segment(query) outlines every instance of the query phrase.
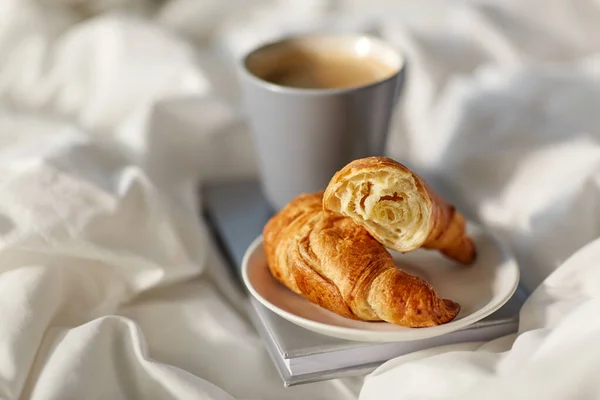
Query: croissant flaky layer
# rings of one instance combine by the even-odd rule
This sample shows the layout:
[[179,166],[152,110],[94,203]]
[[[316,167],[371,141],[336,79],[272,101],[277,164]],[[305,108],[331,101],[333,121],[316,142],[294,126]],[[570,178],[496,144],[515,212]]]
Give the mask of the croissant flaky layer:
[[322,193],[299,195],[266,223],[263,234],[264,246],[270,271],[277,280],[296,293],[302,295],[310,301],[347,318],[371,321],[383,321],[407,327],[428,327],[446,323],[455,318],[461,307],[453,301],[440,298],[428,282],[396,267],[390,254],[384,246],[373,238],[365,229],[348,218],[322,209]]
[[347,216],[366,228],[375,238],[387,247],[402,252],[412,251],[420,247],[439,250],[446,256],[464,264],[471,264],[477,255],[474,244],[467,234],[465,218],[450,204],[432,190],[423,179],[398,162],[386,157],[370,157],[353,161],[337,172],[331,180],[324,194],[323,208]]

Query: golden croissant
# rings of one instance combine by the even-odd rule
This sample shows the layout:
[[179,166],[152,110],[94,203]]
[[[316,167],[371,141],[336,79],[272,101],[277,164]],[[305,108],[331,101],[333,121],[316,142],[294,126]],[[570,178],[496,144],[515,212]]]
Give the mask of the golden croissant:
[[366,228],[377,240],[389,248],[401,252],[408,252],[421,247],[440,250],[445,256],[464,264],[472,264],[476,255],[475,243],[467,236],[465,218],[455,208],[432,190],[423,179],[398,162],[385,157],[369,157],[351,162],[333,176],[324,193],[323,205],[325,209],[347,216]]
[[370,321],[383,321],[407,327],[429,327],[449,322],[460,312],[460,306],[453,301],[440,298],[428,282],[396,267],[390,254],[384,246],[378,242],[362,227],[346,217],[322,209],[322,193],[299,195],[270,219],[263,231],[264,248],[271,274],[286,287],[316,304],[347,318]]

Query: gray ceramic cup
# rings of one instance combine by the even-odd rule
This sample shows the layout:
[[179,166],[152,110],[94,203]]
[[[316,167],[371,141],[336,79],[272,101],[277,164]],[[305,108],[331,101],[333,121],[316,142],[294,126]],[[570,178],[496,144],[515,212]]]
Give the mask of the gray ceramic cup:
[[[241,76],[245,111],[249,122],[258,159],[261,183],[265,196],[277,211],[299,194],[319,191],[325,188],[335,172],[354,159],[384,154],[392,111],[401,91],[404,78],[404,59],[394,48],[380,39],[368,36],[343,34],[325,35],[318,34],[287,38],[255,49],[242,59]],[[271,83],[259,78],[257,72],[277,65],[278,59],[289,45],[300,46],[319,51],[342,51],[361,57],[374,57],[390,68],[390,75],[378,81],[362,86],[339,89],[308,89],[283,86]]]

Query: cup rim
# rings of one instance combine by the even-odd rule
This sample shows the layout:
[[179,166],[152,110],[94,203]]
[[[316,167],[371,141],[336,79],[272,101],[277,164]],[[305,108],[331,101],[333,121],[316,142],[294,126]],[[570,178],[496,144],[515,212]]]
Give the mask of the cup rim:
[[[255,83],[269,90],[274,92],[313,96],[331,94],[337,94],[370,88],[387,82],[397,77],[405,69],[406,61],[402,53],[384,40],[376,36],[360,33],[310,33],[306,34],[293,34],[282,36],[272,40],[263,43],[249,50],[240,60],[240,70],[245,77]],[[346,38],[353,39],[357,41],[364,38],[392,51],[398,58],[398,66],[394,73],[386,78],[374,81],[370,83],[361,85],[343,88],[302,88],[280,85],[263,79],[251,72],[247,66],[248,59],[253,55],[269,47],[279,45],[286,42],[301,39],[305,39],[309,40],[315,38]]]

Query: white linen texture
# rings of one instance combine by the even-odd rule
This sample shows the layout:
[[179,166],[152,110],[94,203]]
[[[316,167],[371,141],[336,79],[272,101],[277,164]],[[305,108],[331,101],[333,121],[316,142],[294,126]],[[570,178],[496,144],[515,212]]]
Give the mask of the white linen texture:
[[[600,399],[600,317],[600,106],[600,4],[592,0],[388,1],[92,0],[2,0],[0,12],[0,398],[5,399],[470,399]],[[465,213],[488,227],[514,251],[520,263],[523,284],[534,293],[522,309],[519,334],[492,341],[432,349],[391,360],[367,376],[284,388],[244,311],[242,294],[232,283],[199,214],[198,186],[203,182],[256,175],[255,156],[240,107],[234,62],[254,45],[292,32],[331,30],[376,33],[402,50],[407,62],[407,83],[392,126],[388,154],[421,172]]]

